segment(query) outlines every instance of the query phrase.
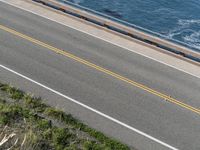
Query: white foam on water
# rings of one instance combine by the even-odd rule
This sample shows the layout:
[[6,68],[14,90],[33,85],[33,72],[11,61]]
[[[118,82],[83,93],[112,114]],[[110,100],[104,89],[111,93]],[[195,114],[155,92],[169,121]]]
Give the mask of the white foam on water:
[[179,28],[180,29],[173,30],[169,33],[168,33],[167,37],[171,39],[172,39],[176,36],[181,35],[185,32],[191,32],[191,33],[195,32],[195,31],[191,29],[187,29]]
[[177,27],[173,28],[175,29],[170,30],[166,37],[173,40],[177,38],[179,35],[179,38],[183,39],[184,42],[191,47],[196,49],[200,50],[200,19],[193,19],[189,20],[185,19],[179,19],[177,23]]
[[[190,35],[193,34],[195,32],[193,26],[199,26],[197,27],[200,31],[200,19],[178,19],[176,16],[177,13],[181,13],[179,11],[169,8],[164,8],[164,7],[153,10],[148,10],[144,9],[139,11],[146,12],[146,14],[154,14],[155,17],[158,14],[163,15],[167,15],[166,18],[164,17],[160,20],[156,20],[157,22],[161,21],[161,22],[169,16],[174,16],[174,19],[177,20],[177,23],[176,23],[174,28],[168,30],[162,31],[153,31],[148,29],[131,23],[123,20],[124,19],[119,19],[115,17],[112,17],[112,15],[100,12],[98,12],[90,8],[83,7],[81,3],[87,2],[84,0],[59,0],[57,1],[67,2],[71,2],[80,7],[84,9],[86,8],[88,10],[95,13],[96,14],[102,15],[111,19],[115,19],[113,20],[118,21],[121,23],[125,23],[124,24],[133,26],[136,28],[146,32],[163,38],[188,47],[197,49],[197,51],[200,51],[200,48],[198,43],[195,43],[196,39],[193,42],[189,40],[188,41],[189,37],[187,36],[192,36],[190,40],[194,39],[194,36]],[[122,6],[120,2],[119,1],[112,4],[112,11],[116,12],[123,17],[124,17],[124,11],[123,13],[117,10],[120,9],[125,9],[122,7],[125,7],[126,9],[126,4],[125,4]],[[107,6],[105,8],[110,5],[107,0],[102,0],[102,5],[103,5]]]
[[192,47],[199,49],[200,49],[200,31],[196,32],[194,32],[190,35],[186,36],[183,38],[185,42],[189,43]]
[[200,24],[200,19],[195,20],[195,19],[188,20],[180,19],[179,21],[178,19],[178,24],[184,26],[189,26],[195,24]]

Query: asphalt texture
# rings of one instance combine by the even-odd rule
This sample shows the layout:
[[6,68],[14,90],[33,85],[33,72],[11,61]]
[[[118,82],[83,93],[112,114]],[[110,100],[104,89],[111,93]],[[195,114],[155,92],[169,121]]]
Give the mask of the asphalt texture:
[[[35,44],[0,29],[0,64],[4,65],[45,85],[79,101],[95,109],[121,121],[170,145],[182,150],[200,150],[200,115],[190,110],[164,100],[161,98],[150,93],[104,73],[87,66],[69,58],[53,52],[48,49]],[[187,74],[142,56],[113,45],[83,33],[51,21],[10,6],[0,2],[0,24],[53,46],[75,55],[127,78],[135,81],[174,98],[196,108],[200,108],[200,79]],[[122,136],[117,136],[117,133],[112,134],[112,128],[108,127],[104,127],[103,132],[116,138],[121,140],[126,143],[137,148],[150,149],[156,148],[145,147],[142,140],[136,143],[132,142],[131,136],[121,133]],[[95,117],[89,117],[82,120],[100,130],[110,120],[105,120],[97,127],[89,121]],[[3,79],[11,75],[6,71],[0,68],[0,79]],[[119,125],[113,124],[113,128],[120,130]],[[66,100],[57,105],[64,105],[69,102]],[[14,79],[18,82],[22,82],[22,79]],[[96,114],[95,118],[101,117]],[[94,113],[88,111],[87,114]],[[125,131],[129,133],[134,131]],[[40,88],[32,84],[36,88]],[[45,95],[52,95],[50,93]]]

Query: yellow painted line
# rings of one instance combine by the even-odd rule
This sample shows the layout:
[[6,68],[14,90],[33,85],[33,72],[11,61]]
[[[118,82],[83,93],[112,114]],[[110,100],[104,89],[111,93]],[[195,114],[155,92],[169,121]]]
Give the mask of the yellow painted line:
[[43,42],[26,35],[18,32],[14,30],[9,28],[2,25],[0,25],[0,29],[10,33],[14,35],[29,41],[37,45],[39,45],[46,48],[59,54],[61,54],[76,61],[80,63],[88,66],[99,71],[111,76],[115,78],[125,82],[131,85],[141,89],[166,100],[172,103],[182,107],[186,109],[196,113],[200,115],[200,109],[194,107],[173,98],[168,95],[161,93],[146,86],[135,81],[129,79],[111,71],[94,64],[88,61],[74,55],[65,51],[52,46]]

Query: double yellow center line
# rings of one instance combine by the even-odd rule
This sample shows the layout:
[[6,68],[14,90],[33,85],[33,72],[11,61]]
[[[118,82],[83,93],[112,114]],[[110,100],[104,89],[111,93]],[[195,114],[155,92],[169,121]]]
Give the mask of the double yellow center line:
[[57,53],[63,55],[76,61],[80,63],[88,66],[94,69],[104,73],[113,77],[117,79],[125,82],[131,85],[141,89],[159,97],[172,103],[187,109],[200,115],[200,109],[193,107],[187,104],[173,98],[168,95],[166,95],[150,88],[146,86],[135,81],[129,79],[111,71],[94,64],[88,61],[74,55],[65,51],[52,46],[48,44],[31,37],[24,34],[18,32],[14,30],[9,28],[2,25],[0,25],[0,29],[10,33],[14,35],[24,39],[33,43],[37,45],[39,45]]

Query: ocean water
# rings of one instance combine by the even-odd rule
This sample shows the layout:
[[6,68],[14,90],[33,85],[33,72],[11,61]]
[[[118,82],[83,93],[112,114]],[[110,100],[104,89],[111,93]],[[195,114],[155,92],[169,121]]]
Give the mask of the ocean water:
[[113,17],[152,31],[166,39],[172,40],[177,42],[182,43],[199,52],[200,52],[200,0],[59,0],[62,1],[68,1],[73,3],[96,11]]

